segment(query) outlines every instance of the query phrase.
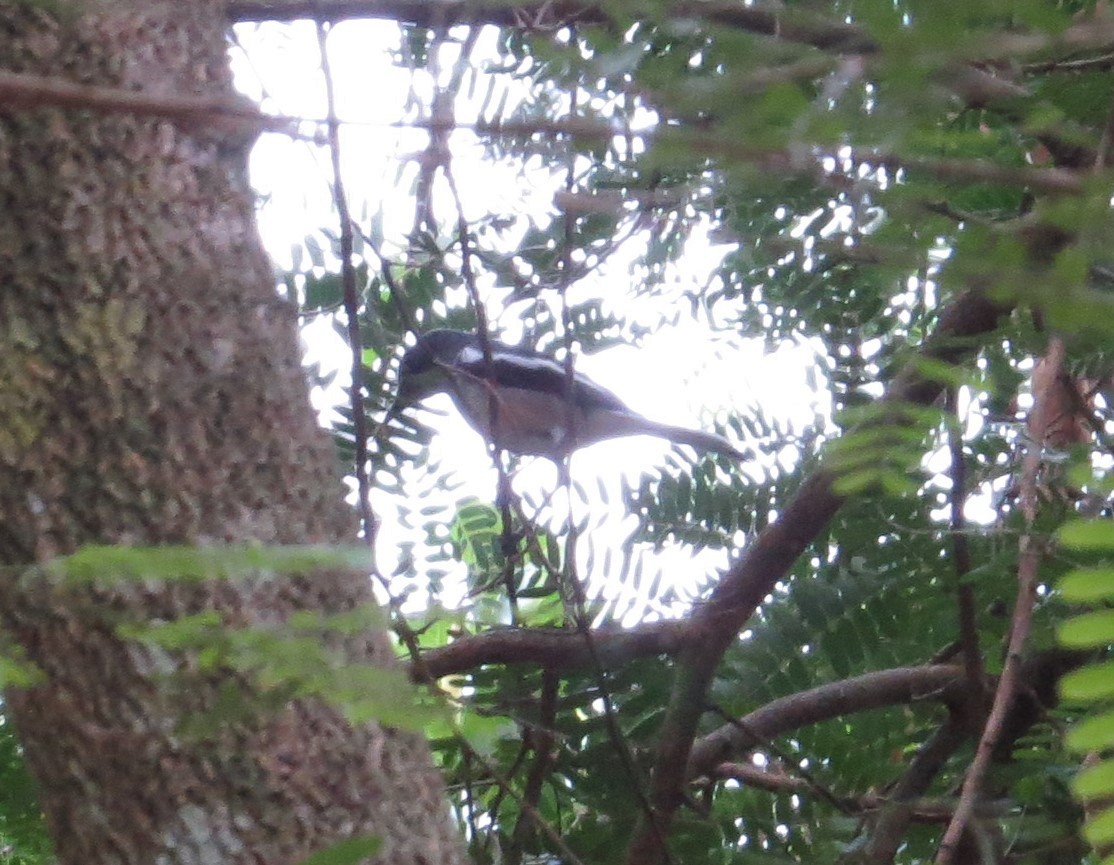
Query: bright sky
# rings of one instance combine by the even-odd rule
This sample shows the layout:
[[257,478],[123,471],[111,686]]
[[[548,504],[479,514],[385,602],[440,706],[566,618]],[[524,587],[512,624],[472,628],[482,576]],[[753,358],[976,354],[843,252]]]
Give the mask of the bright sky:
[[[744,413],[756,406],[788,430],[800,430],[831,411],[825,394],[810,387],[808,376],[817,374],[816,347],[791,343],[768,355],[759,339],[731,346],[717,345],[707,327],[682,311],[675,326],[664,327],[639,344],[577,357],[577,368],[617,394],[632,408],[654,419],[706,429],[717,412]],[[393,62],[399,47],[398,29],[387,22],[344,22],[331,31],[329,45],[339,116],[344,122],[341,159],[352,212],[362,225],[381,219],[387,245],[401,254],[413,217],[412,184],[416,171],[412,157],[426,147],[425,131],[393,128],[392,122],[426,118],[434,84],[426,72],[411,72]],[[252,180],[261,197],[260,224],[265,243],[280,267],[291,267],[291,249],[322,226],[335,230],[328,150],[280,135],[265,135],[251,157]],[[238,26],[236,33],[243,51],[232,51],[238,86],[270,113],[311,118],[325,117],[325,93],[313,24]],[[531,219],[543,224],[557,214],[553,196],[563,182],[563,172],[541,165],[525,170],[508,160],[492,161],[468,132],[453,136],[453,170],[470,218],[492,211],[518,219],[523,230]],[[685,293],[702,289],[729,246],[716,246],[700,228],[691,234],[682,263],[669,274],[670,291],[658,299],[632,298],[628,265],[640,251],[637,242],[628,243],[605,267],[570,289],[570,299],[585,295],[606,297],[614,312],[630,319],[672,318]],[[446,412],[430,451],[434,463],[467,481],[454,495],[492,501],[496,477],[481,439],[460,419],[446,396],[428,400],[429,406]],[[576,454],[572,475],[590,491],[602,484],[616,503],[622,479],[634,484],[646,465],[661,465],[669,447],[662,441],[642,437],[601,443]],[[652,553],[652,567],[672,583],[695,585],[727,564],[724,552],[676,547]],[[339,369],[336,388],[347,387],[348,352],[326,319],[306,327],[307,358]],[[380,538],[380,567],[389,570],[403,544],[425,542],[423,531],[407,529],[390,516],[398,504],[380,495],[374,505],[385,518]],[[597,500],[591,503],[593,533],[617,546],[633,529],[633,518]],[[515,480],[519,490],[556,489],[558,475],[550,462],[533,460]],[[518,335],[517,319],[501,305],[506,292],[498,286],[482,286],[491,320],[512,340]],[[791,444],[743,470],[755,480],[779,463],[787,470],[798,456]],[[457,120],[471,120],[487,87],[482,74],[457,107]],[[620,606],[636,621],[649,599],[632,588]],[[473,57],[495,57],[489,30],[478,44]],[[319,409],[341,400],[341,391],[316,395]],[[442,191],[439,213],[452,214],[452,206]],[[620,597],[629,587],[607,586],[604,594]],[[441,601],[451,606],[462,599],[448,589]],[[450,69],[453,57],[445,56],[443,66]]]

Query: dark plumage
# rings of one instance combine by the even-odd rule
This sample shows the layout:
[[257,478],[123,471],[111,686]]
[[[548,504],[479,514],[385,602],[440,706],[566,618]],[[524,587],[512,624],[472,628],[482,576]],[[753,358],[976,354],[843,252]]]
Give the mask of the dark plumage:
[[515,452],[559,458],[578,448],[607,438],[643,434],[656,436],[741,460],[745,456],[719,435],[653,422],[630,410],[618,397],[579,373],[574,373],[569,404],[570,384],[564,365],[540,353],[490,341],[491,361],[484,359],[483,344],[476,334],[451,330],[434,330],[420,337],[417,343],[405,353],[401,362],[398,401],[405,406],[435,392],[446,391],[472,426],[502,447]]

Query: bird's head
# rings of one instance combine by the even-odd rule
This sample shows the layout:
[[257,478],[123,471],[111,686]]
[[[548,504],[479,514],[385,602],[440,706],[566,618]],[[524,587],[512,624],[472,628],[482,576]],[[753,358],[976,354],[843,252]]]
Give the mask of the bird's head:
[[444,368],[453,366],[464,350],[471,348],[479,352],[479,341],[476,335],[462,331],[437,329],[420,336],[415,345],[407,350],[402,357],[399,372],[399,388],[395,403],[400,407],[414,403],[429,395],[446,389],[450,384]]

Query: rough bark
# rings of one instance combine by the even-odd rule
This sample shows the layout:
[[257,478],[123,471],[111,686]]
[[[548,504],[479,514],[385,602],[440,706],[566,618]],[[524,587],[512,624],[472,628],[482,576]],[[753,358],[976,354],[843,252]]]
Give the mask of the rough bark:
[[[257,238],[245,169],[249,140],[240,129],[78,109],[24,107],[0,112],[0,402],[0,615],[6,637],[45,675],[41,685],[7,694],[7,708],[19,731],[63,863],[293,862],[349,836],[373,834],[384,838],[383,863],[461,862],[460,849],[427,748],[420,738],[371,725],[354,729],[326,705],[307,700],[231,722],[206,737],[182,734],[181,719],[217,705],[222,685],[251,683],[195,674],[188,689],[166,685],[167,660],[120,636],[118,625],[216,608],[232,624],[277,623],[294,610],[343,611],[372,601],[366,574],[343,571],[188,585],[144,581],[81,587],[47,580],[24,568],[89,544],[337,543],[354,537],[330,446],[315,427],[299,363],[295,314],[273,291],[273,275]],[[0,9],[0,55],[4,69],[153,93],[231,97],[221,2],[89,2],[56,7],[10,4]],[[389,661],[391,652],[381,632],[344,645],[353,661]]]

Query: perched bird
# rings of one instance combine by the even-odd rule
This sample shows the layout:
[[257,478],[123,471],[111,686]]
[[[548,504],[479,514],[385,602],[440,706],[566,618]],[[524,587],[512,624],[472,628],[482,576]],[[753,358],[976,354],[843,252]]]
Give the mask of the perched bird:
[[718,435],[655,422],[628,409],[618,397],[577,372],[570,382],[564,365],[542,354],[489,340],[490,360],[485,359],[483,344],[478,334],[439,328],[423,335],[402,357],[396,406],[407,406],[435,392],[448,392],[465,419],[486,438],[509,451],[558,459],[581,447],[609,438],[646,434],[741,460],[746,455]]

